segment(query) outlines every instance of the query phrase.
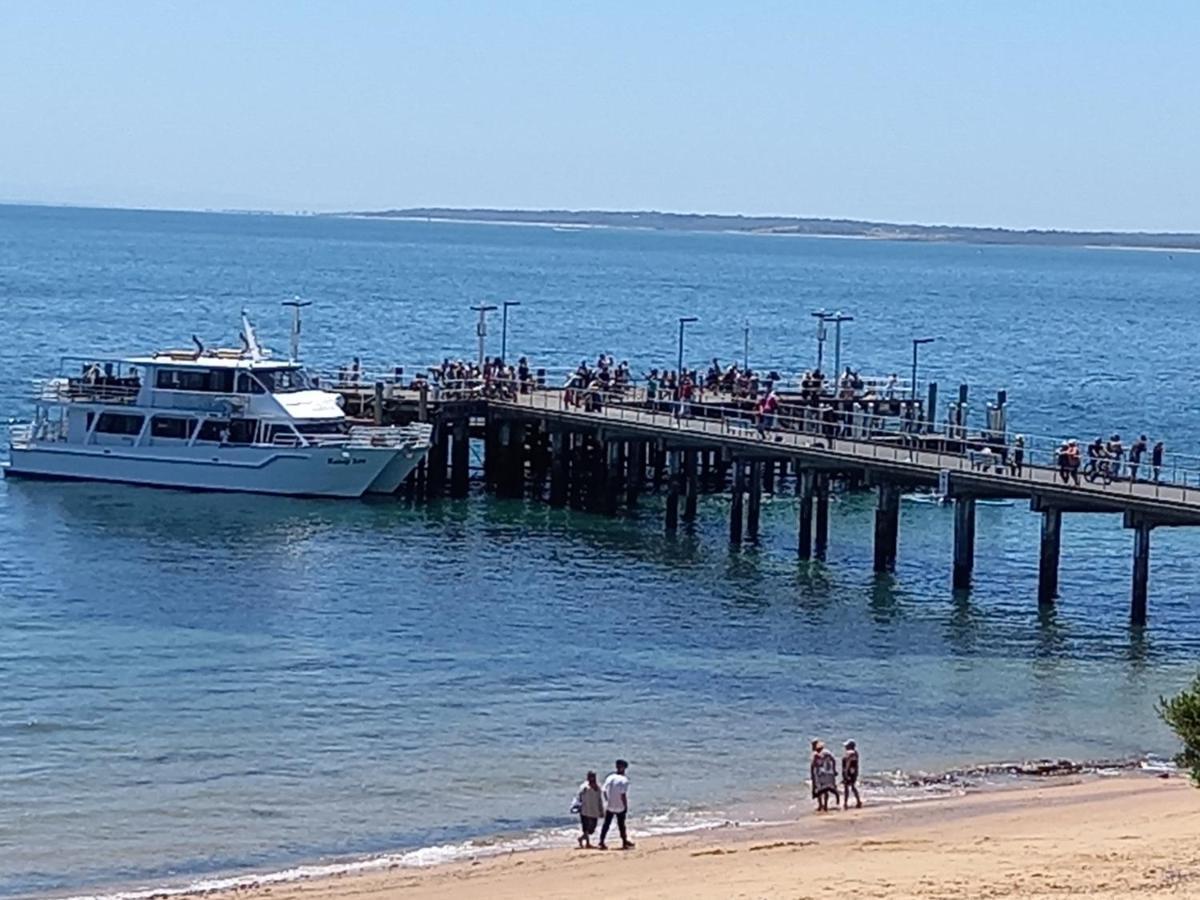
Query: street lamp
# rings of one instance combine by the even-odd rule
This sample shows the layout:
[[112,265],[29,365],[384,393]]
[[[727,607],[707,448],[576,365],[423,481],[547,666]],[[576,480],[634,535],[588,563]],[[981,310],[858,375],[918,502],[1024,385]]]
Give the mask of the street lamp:
[[478,340],[478,363],[480,368],[483,368],[485,357],[485,338],[487,333],[486,320],[486,314],[491,311],[495,311],[498,307],[494,305],[480,305],[470,307],[471,310],[479,313],[479,317],[476,328]]
[[835,344],[834,379],[840,378],[841,368],[840,364],[841,356],[841,326],[843,322],[849,322],[854,320],[853,316],[843,315],[840,311],[831,315],[828,314],[824,316],[823,321],[835,323]]
[[821,309],[810,314],[817,319],[817,361],[816,370],[820,373],[823,363],[823,345],[826,338],[826,330],[825,323],[829,315],[825,310]]
[[678,348],[678,361],[676,373],[677,379],[677,385],[681,386],[683,369],[684,337],[684,330],[686,324],[698,322],[698,318],[694,316],[681,317],[679,319]]
[[918,349],[920,345],[926,344],[934,342],[935,338],[929,337],[912,339],[912,369],[910,391],[910,398],[915,401],[917,394]]
[[510,307],[521,305],[520,301],[515,301],[507,300],[502,303],[503,308],[502,313],[502,342],[500,358],[506,365],[508,360],[506,349],[507,349],[507,327],[508,311]]
[[295,363],[299,358],[299,342],[301,330],[301,309],[308,306],[312,305],[312,301],[301,300],[299,296],[295,296],[290,300],[282,301],[282,305],[292,309],[292,322],[289,347],[289,361]]

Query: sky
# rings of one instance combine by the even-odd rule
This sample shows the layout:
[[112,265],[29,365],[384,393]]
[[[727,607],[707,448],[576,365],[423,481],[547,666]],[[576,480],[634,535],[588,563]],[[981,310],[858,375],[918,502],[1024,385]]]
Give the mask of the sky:
[[882,221],[1087,229],[1200,231],[1200,2],[1014,1],[771,2],[760,0],[421,2],[222,0],[185,2],[0,0],[0,201],[167,208],[329,211],[422,206],[630,209],[861,218]]

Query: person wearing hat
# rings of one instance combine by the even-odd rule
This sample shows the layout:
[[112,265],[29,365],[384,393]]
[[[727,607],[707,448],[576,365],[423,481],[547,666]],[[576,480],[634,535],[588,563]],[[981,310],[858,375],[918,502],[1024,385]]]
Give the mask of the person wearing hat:
[[856,802],[856,808],[861,808],[862,804],[857,787],[860,762],[855,740],[847,740],[844,744],[844,754],[842,760],[842,780],[844,792],[843,808],[848,809],[850,796],[852,791]]
[[622,849],[632,849],[635,844],[627,839],[626,818],[628,810],[628,794],[629,780],[625,773],[629,765],[623,758],[615,761],[615,772],[609,775],[603,784],[602,789],[605,811],[598,848],[606,851],[606,838],[613,819],[616,818],[622,841]]

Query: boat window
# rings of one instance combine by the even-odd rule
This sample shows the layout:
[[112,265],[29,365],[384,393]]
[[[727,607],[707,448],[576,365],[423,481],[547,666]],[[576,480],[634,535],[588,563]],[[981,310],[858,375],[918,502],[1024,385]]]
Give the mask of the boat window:
[[240,372],[237,377],[237,393],[246,394],[260,394],[264,393],[264,389],[258,379],[245,372]]
[[294,426],[296,430],[305,435],[336,435],[348,433],[349,427],[349,423],[344,421],[335,421],[331,422],[297,423]]
[[283,445],[294,445],[300,442],[296,434],[293,430],[292,426],[284,424],[270,425],[267,430],[266,439],[268,443]]
[[256,371],[255,375],[271,393],[286,393],[312,389],[311,379],[303,368],[284,368],[278,369]]
[[127,435],[138,435],[141,430],[144,417],[140,415],[133,415],[105,412],[100,414],[95,431],[101,433]]
[[151,421],[151,437],[158,438],[185,439],[189,438],[194,427],[195,419],[169,416],[154,416]]
[[205,419],[201,424],[197,440],[203,442],[244,445],[253,443],[257,426],[257,420],[249,419],[234,419],[230,420],[212,419]]
[[157,371],[155,385],[159,389],[193,392],[233,393],[233,371],[217,369],[175,369],[161,368]]

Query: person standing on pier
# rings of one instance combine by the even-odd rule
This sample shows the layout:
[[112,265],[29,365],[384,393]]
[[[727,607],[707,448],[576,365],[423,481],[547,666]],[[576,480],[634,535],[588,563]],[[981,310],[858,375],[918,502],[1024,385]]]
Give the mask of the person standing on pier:
[[581,829],[582,833],[578,839],[579,848],[591,848],[590,837],[595,832],[599,819],[604,816],[604,812],[601,788],[597,780],[596,772],[590,770],[586,775],[585,781],[581,784],[572,807],[577,810],[580,817]]
[[1154,445],[1151,452],[1151,464],[1153,480],[1156,484],[1160,480],[1164,451],[1164,445],[1163,441],[1159,440]]
[[856,801],[856,808],[862,808],[861,799],[857,787],[860,762],[855,740],[847,740],[844,744],[844,754],[842,760],[842,782],[844,790],[843,809],[849,809],[850,796],[852,792]]
[[1138,478],[1138,472],[1142,458],[1148,449],[1147,437],[1143,434],[1132,444],[1129,450],[1129,458],[1130,480],[1136,482]]
[[1023,435],[1018,434],[1015,438],[1011,451],[1009,465],[1011,474],[1015,476],[1021,476],[1023,471],[1023,464],[1025,448],[1025,443]]
[[1124,447],[1119,434],[1114,433],[1108,444],[1108,451],[1111,462],[1111,471],[1113,479],[1116,480],[1121,477],[1121,471],[1122,461],[1124,457]]
[[626,818],[628,810],[628,796],[629,780],[625,773],[629,765],[624,759],[618,759],[615,764],[615,772],[608,776],[602,787],[603,798],[606,809],[598,845],[598,849],[607,850],[606,838],[612,822],[615,817],[622,840],[622,849],[632,849],[635,844],[627,839]]

